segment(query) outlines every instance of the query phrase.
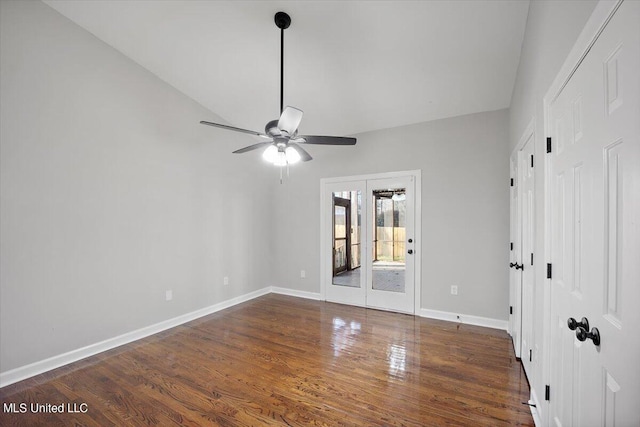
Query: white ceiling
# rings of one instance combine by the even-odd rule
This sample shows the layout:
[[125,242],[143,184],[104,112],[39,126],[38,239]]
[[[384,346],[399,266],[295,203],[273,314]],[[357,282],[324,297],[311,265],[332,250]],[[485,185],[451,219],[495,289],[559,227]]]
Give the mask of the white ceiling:
[[[44,0],[52,7],[233,125],[259,131],[279,114],[279,67],[280,31],[273,22],[274,13],[281,10],[291,15],[293,24],[285,33],[285,105],[295,106],[305,111],[300,134],[345,135],[508,107],[516,76],[529,2],[518,0],[494,1],[240,1]],[[212,128],[211,132],[227,132]]]

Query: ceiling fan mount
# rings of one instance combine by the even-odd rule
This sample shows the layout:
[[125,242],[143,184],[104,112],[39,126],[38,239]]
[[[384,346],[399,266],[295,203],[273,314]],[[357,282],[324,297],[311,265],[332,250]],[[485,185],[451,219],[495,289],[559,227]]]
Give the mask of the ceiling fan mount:
[[298,128],[303,115],[303,111],[291,106],[284,107],[284,31],[291,25],[291,18],[286,12],[277,12],[274,17],[275,24],[281,31],[280,82],[280,118],[268,122],[263,133],[212,122],[203,121],[199,123],[237,132],[252,134],[264,138],[261,142],[242,148],[233,152],[239,154],[261,148],[267,148],[262,155],[266,160],[280,167],[294,163],[300,160],[305,161],[313,160],[311,155],[298,144],[345,145],[356,145],[356,139],[347,137],[298,135]]
[[291,19],[289,15],[287,13],[280,11],[275,14],[274,18],[274,22],[275,22],[277,27],[283,30],[288,28],[289,27],[291,23]]

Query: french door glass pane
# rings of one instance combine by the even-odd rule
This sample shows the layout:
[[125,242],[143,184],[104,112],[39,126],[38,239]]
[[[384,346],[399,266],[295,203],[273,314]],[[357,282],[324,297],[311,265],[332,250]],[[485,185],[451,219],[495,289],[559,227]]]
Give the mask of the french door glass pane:
[[332,284],[340,286],[360,287],[361,243],[362,197],[361,191],[342,191],[333,193],[333,203],[334,207],[333,224],[334,235],[333,240],[333,277]]
[[395,292],[405,292],[406,219],[406,191],[403,187],[398,189],[379,189],[373,190],[372,195],[374,214],[373,212],[374,221],[372,233],[373,237],[372,254],[372,289]]

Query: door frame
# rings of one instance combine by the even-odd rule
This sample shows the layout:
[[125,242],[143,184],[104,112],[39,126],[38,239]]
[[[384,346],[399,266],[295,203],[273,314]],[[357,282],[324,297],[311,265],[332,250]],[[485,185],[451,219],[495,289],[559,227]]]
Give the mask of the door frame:
[[[327,188],[336,184],[379,179],[391,179],[401,177],[412,177],[414,182],[414,209],[415,213],[414,226],[414,290],[414,314],[419,313],[421,308],[421,275],[422,253],[422,237],[421,224],[422,220],[421,209],[421,170],[408,170],[362,175],[326,178],[320,179],[320,289],[321,300],[326,300],[326,286],[328,273],[326,266],[331,252],[330,239],[326,238],[325,231],[332,223],[332,219],[327,210],[322,208],[333,202],[327,197]],[[363,238],[361,251],[367,251],[371,249],[367,234],[363,232]]]
[[[600,0],[582,30],[560,69],[543,98],[543,125],[545,137],[552,134],[551,110],[552,105],[587,55],[605,28],[624,0],[611,1],[607,0]],[[551,361],[553,357],[550,352],[551,336],[551,280],[544,276],[543,283],[543,331],[541,339],[544,345],[543,355],[542,384],[550,384],[551,376]],[[544,156],[544,184],[543,195],[537,200],[544,200],[544,264],[550,261],[551,255],[551,222],[552,218],[551,203],[551,190],[550,161],[549,156]],[[549,401],[539,399],[535,389],[536,383],[531,382],[531,399],[537,408],[534,413],[534,422],[541,423],[544,418],[550,424]],[[547,143],[543,140],[539,144]],[[541,392],[541,397],[545,394]]]

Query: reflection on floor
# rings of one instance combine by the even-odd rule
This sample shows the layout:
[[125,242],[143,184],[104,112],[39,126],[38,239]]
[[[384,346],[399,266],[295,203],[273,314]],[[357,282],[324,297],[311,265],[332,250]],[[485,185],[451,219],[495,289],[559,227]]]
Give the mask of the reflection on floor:
[[[397,262],[387,262],[377,261],[373,263],[373,290],[379,290],[397,292],[404,292],[405,288],[405,264]],[[345,272],[333,278],[333,284],[339,286],[360,287],[361,267],[353,270]]]

